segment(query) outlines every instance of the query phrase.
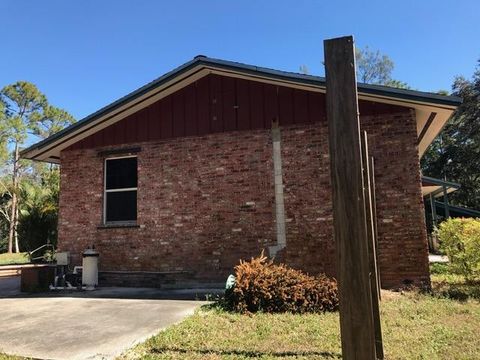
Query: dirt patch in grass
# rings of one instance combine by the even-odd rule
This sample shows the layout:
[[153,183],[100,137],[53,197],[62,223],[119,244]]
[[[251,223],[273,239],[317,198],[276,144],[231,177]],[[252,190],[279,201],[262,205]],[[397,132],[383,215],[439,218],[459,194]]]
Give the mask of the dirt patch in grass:
[[385,290],[381,290],[381,299],[384,300],[392,300],[400,298],[402,295],[402,293],[401,292]]

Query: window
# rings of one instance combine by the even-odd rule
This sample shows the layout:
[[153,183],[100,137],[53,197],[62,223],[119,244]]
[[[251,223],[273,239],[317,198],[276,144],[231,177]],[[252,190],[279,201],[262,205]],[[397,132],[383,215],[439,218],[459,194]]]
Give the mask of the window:
[[133,222],[137,220],[137,156],[129,156],[127,157],[110,158],[105,160],[105,176],[104,181],[105,185],[104,200],[104,223]]

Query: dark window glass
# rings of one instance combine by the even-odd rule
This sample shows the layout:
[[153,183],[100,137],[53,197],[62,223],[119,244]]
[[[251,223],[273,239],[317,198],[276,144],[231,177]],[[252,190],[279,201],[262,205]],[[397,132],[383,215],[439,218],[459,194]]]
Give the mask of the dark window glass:
[[137,157],[132,157],[130,158],[112,159],[106,161],[106,190],[126,188],[137,188]]
[[127,191],[106,192],[106,222],[123,221],[135,221],[137,218],[137,190]]

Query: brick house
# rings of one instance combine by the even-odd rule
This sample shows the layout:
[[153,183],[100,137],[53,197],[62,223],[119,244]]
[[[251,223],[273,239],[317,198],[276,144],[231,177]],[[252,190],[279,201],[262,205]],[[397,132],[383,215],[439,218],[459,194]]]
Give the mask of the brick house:
[[[276,259],[313,274],[323,272],[335,276],[335,265],[324,79],[319,77],[290,73],[199,56],[194,59],[49,138],[23,151],[22,157],[61,164],[61,185],[58,248],[71,253],[74,265],[81,263],[81,251],[94,244],[100,253],[100,283],[152,286],[186,286],[223,283],[237,261],[257,255],[264,249]],[[369,133],[370,152],[375,160],[375,172],[380,273],[383,287],[395,287],[407,283],[429,283],[427,245],[419,159],[459,104],[459,98],[388,87],[358,84],[361,127]]]

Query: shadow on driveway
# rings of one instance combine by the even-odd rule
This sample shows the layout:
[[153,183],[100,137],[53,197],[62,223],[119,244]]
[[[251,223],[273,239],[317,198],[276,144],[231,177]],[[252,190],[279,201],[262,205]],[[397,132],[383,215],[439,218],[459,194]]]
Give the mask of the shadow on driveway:
[[12,277],[0,277],[0,298],[33,298],[37,297],[41,298],[50,297],[97,298],[128,299],[142,299],[146,300],[151,299],[178,300],[193,300],[206,301],[224,293],[224,289],[212,288],[176,289],[144,288],[118,287],[100,287],[93,291],[77,290],[59,290],[37,293],[24,293],[20,292],[20,276],[14,276]]

